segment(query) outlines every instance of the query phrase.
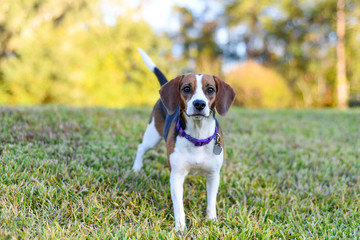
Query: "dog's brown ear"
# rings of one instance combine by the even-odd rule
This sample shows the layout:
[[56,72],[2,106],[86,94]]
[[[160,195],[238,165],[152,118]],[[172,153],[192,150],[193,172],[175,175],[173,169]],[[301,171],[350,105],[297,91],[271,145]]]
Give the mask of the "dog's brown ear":
[[172,115],[176,110],[179,105],[180,101],[180,85],[182,78],[183,80],[184,75],[180,75],[165,84],[161,87],[159,91],[162,103],[163,103],[169,115]]
[[221,116],[225,116],[233,102],[234,102],[236,95],[236,94],[233,88],[225,82],[218,77],[217,76],[213,76],[216,83],[217,89],[215,103],[217,111]]

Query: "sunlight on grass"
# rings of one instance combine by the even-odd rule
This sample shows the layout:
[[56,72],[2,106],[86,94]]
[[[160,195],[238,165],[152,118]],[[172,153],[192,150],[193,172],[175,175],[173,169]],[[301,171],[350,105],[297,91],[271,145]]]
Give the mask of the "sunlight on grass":
[[175,238],[226,239],[331,238],[355,238],[360,236],[359,190],[360,150],[360,110],[345,111],[325,110],[316,111],[276,110],[256,110],[232,109],[226,118],[220,118],[226,142],[226,156],[221,175],[221,181],[218,198],[218,223],[205,223],[206,197],[206,182],[203,176],[189,176],[185,183],[184,202],[188,230],[182,235],[175,234],[173,228],[174,222],[169,186],[169,171],[163,142],[145,156],[144,169],[137,174],[130,171],[137,146],[141,140],[151,108],[122,109],[50,107],[12,108],[0,107],[0,174],[1,178],[0,193],[0,236],[4,237],[57,239],[62,238],[125,238],[140,239],[151,238],[162,239]]

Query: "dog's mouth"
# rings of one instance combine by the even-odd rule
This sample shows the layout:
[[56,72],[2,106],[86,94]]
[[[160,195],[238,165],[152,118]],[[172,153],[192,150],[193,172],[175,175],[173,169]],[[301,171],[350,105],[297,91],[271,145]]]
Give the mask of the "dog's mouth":
[[201,114],[197,113],[199,114],[194,114],[188,115],[187,113],[188,117],[190,117],[196,119],[208,118],[206,117],[209,117],[203,114]]

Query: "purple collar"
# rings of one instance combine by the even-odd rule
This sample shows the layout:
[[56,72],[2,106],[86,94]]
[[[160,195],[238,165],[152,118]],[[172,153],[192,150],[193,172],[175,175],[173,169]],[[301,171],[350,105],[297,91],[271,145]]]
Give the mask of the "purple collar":
[[198,139],[194,138],[184,132],[186,131],[181,127],[180,120],[180,118],[177,123],[177,129],[182,137],[184,137],[191,142],[196,146],[203,146],[209,143],[210,143],[211,140],[215,138],[218,132],[217,126],[215,126],[215,131],[213,135],[205,139]]

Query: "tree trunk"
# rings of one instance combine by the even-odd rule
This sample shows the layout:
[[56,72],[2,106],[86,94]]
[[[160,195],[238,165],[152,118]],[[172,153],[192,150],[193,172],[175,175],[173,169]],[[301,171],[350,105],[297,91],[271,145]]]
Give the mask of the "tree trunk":
[[344,109],[348,107],[349,91],[349,87],[346,76],[346,71],[345,48],[344,42],[345,28],[345,21],[344,4],[344,0],[337,0],[337,39],[338,37],[337,46],[337,104],[338,108]]

